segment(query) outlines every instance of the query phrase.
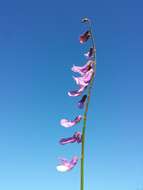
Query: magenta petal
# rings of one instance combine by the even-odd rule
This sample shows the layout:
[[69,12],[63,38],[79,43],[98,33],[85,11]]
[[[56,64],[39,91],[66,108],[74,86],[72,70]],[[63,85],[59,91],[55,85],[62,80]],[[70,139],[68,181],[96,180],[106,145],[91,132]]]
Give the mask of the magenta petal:
[[69,161],[65,158],[59,158],[59,159],[62,165],[63,164],[69,163],[67,162]]
[[59,143],[62,145],[69,144],[67,143],[72,143],[76,142],[76,138],[75,137],[72,137],[68,138],[62,138]]
[[70,164],[74,166],[77,162],[78,161],[78,157],[76,156],[74,156],[70,162]]
[[64,145],[70,143],[74,143],[75,142],[80,143],[81,141],[81,133],[79,132],[75,132],[73,136],[68,138],[63,138],[58,142],[62,145]]
[[62,172],[66,172],[69,171],[74,168],[74,167],[77,163],[78,161],[78,157],[76,156],[74,156],[70,162],[65,159],[61,159],[61,163],[56,167],[58,171]]
[[80,114],[79,116],[78,116],[72,121],[70,121],[66,119],[62,119],[60,122],[60,123],[63,127],[67,128],[71,127],[75,125],[81,121],[82,117]]
[[74,136],[72,137],[75,137],[77,142],[77,143],[81,143],[82,139],[82,135],[81,132],[75,132]]

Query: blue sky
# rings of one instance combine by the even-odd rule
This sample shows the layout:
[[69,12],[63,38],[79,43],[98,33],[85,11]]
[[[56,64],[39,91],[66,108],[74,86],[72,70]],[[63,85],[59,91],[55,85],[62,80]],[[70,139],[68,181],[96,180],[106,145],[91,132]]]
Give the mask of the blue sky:
[[76,65],[81,65],[85,63],[83,55],[89,46],[89,43],[83,47],[78,41],[79,35],[85,31],[85,27],[79,22],[82,17],[87,16],[92,19],[94,26],[94,32],[96,36],[97,56],[97,74],[93,88],[87,125],[86,150],[85,160],[86,164],[86,168],[85,189],[112,190],[134,190],[143,188],[143,121],[142,117],[143,109],[143,87],[142,83],[143,79],[143,60],[142,56],[143,46],[143,27],[142,22],[143,14],[142,10],[143,6],[143,1],[122,0],[118,1],[114,0],[65,1],[50,1],[46,0],[36,1],[31,0],[27,1],[5,0],[0,3],[0,117],[0,189],[5,190],[67,190],[79,189],[79,163],[70,173],[62,174],[57,172],[55,168],[58,162],[57,157],[63,156],[69,159],[74,155],[80,155],[80,145],[73,144],[62,147],[58,143],[59,138],[71,136],[77,130],[81,130],[82,125],[80,124],[71,129],[64,129],[59,124],[60,119],[66,117],[72,119],[78,114],[83,112],[77,109],[76,104],[79,98],[71,98],[67,96],[67,91],[76,87],[72,79],[72,73],[70,69],[74,63]]

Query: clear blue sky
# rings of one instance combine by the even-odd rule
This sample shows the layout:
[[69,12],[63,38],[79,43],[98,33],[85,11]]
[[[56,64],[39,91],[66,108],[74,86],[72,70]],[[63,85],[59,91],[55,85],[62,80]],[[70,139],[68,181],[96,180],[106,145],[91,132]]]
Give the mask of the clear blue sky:
[[70,119],[74,118],[77,114],[82,112],[77,109],[76,104],[79,98],[72,98],[67,96],[67,91],[75,88],[70,69],[73,64],[78,65],[84,64],[85,60],[82,54],[85,53],[87,47],[80,45],[78,41],[79,36],[86,28],[80,23],[80,19],[85,16],[91,18],[94,24],[94,31],[96,35],[97,57],[97,74],[93,90],[88,120],[86,144],[86,177],[85,182],[86,190],[135,190],[143,187],[143,73],[143,1],[122,0],[118,1],[114,0],[62,1],[55,1],[43,0],[39,1],[29,0],[21,1],[17,0],[6,0],[0,2],[0,190],[79,190],[79,163],[74,170],[69,173],[63,174],[57,172],[55,168],[58,162],[57,158],[61,155],[70,159],[74,155],[79,155],[80,151],[80,146],[76,144],[67,145],[63,147],[58,144],[59,138],[71,136],[76,130],[81,130],[82,124],[70,129],[64,129],[59,124],[60,119],[65,117]]

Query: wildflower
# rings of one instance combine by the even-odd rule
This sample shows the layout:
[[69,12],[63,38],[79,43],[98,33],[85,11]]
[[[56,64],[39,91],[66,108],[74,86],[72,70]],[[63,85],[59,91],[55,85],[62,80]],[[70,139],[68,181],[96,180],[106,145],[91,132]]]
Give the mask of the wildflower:
[[90,48],[88,52],[84,54],[86,58],[87,56],[88,59],[93,58],[94,52],[97,51],[93,48]]
[[94,73],[93,69],[91,69],[85,73],[82,77],[73,77],[74,81],[75,79],[76,84],[80,86],[79,90],[72,91],[68,92],[68,95],[71,96],[75,96],[73,97],[80,96],[82,93],[86,88],[88,86],[93,75],[93,71]]
[[91,69],[86,73],[84,73],[86,74],[81,77],[73,77],[74,81],[75,79],[76,84],[80,86],[80,87],[83,86],[87,86],[89,83],[93,75],[93,69]]
[[81,86],[79,90],[72,91],[68,92],[68,95],[74,97],[80,96],[85,89],[86,89],[87,85],[83,85],[85,86]]
[[95,61],[91,60],[89,60],[85,65],[81,66],[77,66],[73,65],[73,67],[71,69],[73,72],[81,74],[82,77],[87,71],[89,71],[92,67],[94,63],[95,65]]
[[[81,21],[83,23],[88,24],[89,29],[79,37],[81,38],[79,39],[81,44],[87,41],[91,38],[92,45],[87,53],[84,54],[87,59],[88,60],[86,64],[82,66],[78,66],[74,65],[71,69],[73,72],[79,74],[79,76],[73,76],[74,81],[75,81],[78,86],[78,89],[73,91],[68,92],[68,95],[73,97],[80,96],[87,88],[87,96],[85,93],[82,97],[78,102],[78,106],[79,108],[83,108],[85,104],[85,107],[84,116],[78,115],[74,120],[62,119],[61,119],[60,123],[63,127],[68,128],[72,127],[80,122],[83,117],[84,120],[83,125],[82,132],[76,132],[71,136],[67,138],[61,138],[59,141],[60,144],[63,145],[71,143],[81,143],[81,168],[80,177],[81,183],[80,181],[81,186],[80,189],[83,190],[84,188],[84,161],[85,133],[87,117],[88,110],[91,94],[91,89],[93,85],[94,74],[96,71],[96,54],[95,43],[92,31],[91,22],[88,18],[84,17]],[[58,171],[62,172],[66,172],[72,170],[77,163],[78,162],[78,158],[79,157],[75,156],[69,161],[65,158],[61,158],[60,161],[59,165],[56,167]]]
[[63,127],[67,128],[71,127],[75,125],[81,121],[82,117],[80,114],[79,116],[78,116],[72,121],[70,121],[66,119],[61,119],[60,123]]
[[59,165],[56,167],[58,171],[62,172],[66,172],[69,171],[74,168],[74,167],[77,163],[78,161],[78,157],[76,156],[74,156],[70,162],[63,158],[59,160],[61,161],[60,165]]
[[78,106],[81,110],[83,108],[87,97],[87,95],[84,95],[80,101],[78,102]]
[[80,43],[83,43],[87,41],[91,36],[91,32],[90,31],[86,31],[83,35],[80,36]]
[[63,138],[58,142],[62,145],[64,145],[70,143],[74,143],[75,142],[80,143],[81,141],[81,133],[79,132],[75,132],[73,136],[68,138]]

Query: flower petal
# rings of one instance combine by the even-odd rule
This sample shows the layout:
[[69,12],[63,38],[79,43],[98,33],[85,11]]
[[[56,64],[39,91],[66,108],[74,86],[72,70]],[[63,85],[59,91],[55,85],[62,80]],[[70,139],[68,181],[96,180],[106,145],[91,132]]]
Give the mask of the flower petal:
[[75,132],[74,136],[72,137],[75,137],[77,142],[77,143],[81,143],[82,139],[82,135],[81,132]]
[[89,83],[92,78],[94,72],[92,68],[89,68],[91,69],[86,71],[88,72],[83,73],[85,74],[81,76],[83,77],[73,77],[74,81],[75,79],[76,84],[80,86],[80,89],[78,90],[68,92],[69,97],[70,96],[77,97],[75,96],[80,96],[85,89],[89,84]]
[[67,172],[69,169],[70,168],[64,165],[59,165],[55,168],[60,172]]
[[66,145],[64,144],[72,143],[76,142],[76,138],[75,137],[72,137],[68,138],[63,138],[58,142],[62,145]]
[[84,65],[82,66],[77,66],[73,65],[73,67],[71,69],[73,72],[81,74],[83,76],[86,72],[90,70],[95,62],[96,61],[90,60]]
[[75,155],[70,162],[70,164],[75,165],[77,163],[78,159],[77,155],[76,157]]
[[90,31],[86,31],[85,33],[80,36],[80,43],[83,43],[87,41],[91,36],[91,32]]
[[73,77],[74,81],[75,79],[76,84],[80,86],[81,88],[81,86],[85,86],[86,87],[89,83],[92,77],[94,71],[92,70],[94,69],[91,69],[85,73],[82,77]]
[[74,168],[74,167],[77,163],[78,161],[78,157],[76,156],[74,156],[70,162],[65,162],[67,163],[61,162],[61,164],[56,167],[57,170],[61,172],[65,172],[69,171]]
[[75,79],[76,84],[80,86],[81,88],[81,86],[85,86],[85,87],[89,84],[84,81],[84,77],[75,77],[73,76],[74,81]]
[[70,143],[74,143],[75,142],[80,143],[81,141],[81,133],[79,132],[75,132],[73,136],[68,138],[63,138],[58,142],[62,145],[64,145]]
[[72,121],[70,121],[66,119],[62,119],[60,122],[60,123],[63,127],[67,128],[71,127],[75,125],[81,121],[82,117],[80,114],[79,116],[78,116]]
[[84,90],[85,90],[86,86],[81,86],[79,90],[72,91],[68,92],[68,95],[74,97],[80,96]]
[[90,69],[83,77],[83,79],[85,83],[89,83],[91,80],[94,72],[93,69]]

